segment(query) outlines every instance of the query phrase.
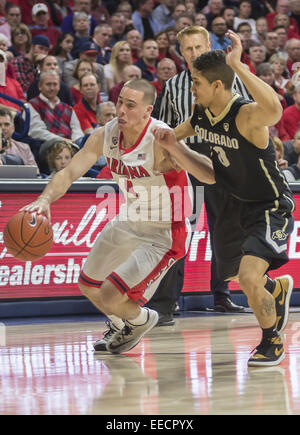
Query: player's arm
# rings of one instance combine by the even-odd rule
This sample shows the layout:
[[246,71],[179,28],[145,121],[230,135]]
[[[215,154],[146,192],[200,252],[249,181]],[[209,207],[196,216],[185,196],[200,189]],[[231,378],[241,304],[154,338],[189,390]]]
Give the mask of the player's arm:
[[195,136],[196,134],[190,122],[191,118],[190,116],[188,119],[181,124],[177,126],[174,130],[176,138],[178,141],[184,139],[188,137]]
[[241,41],[238,35],[231,31],[228,31],[227,36],[231,39],[233,48],[226,56],[226,63],[232,68],[242,81],[253,98],[254,102],[243,106],[240,110],[236,120],[237,125],[239,132],[259,148],[264,148],[268,139],[267,130],[266,126],[271,126],[277,123],[280,119],[282,115],[282,106],[275,91],[271,87],[249,71],[240,61],[242,49]]
[[56,173],[37,200],[21,209],[27,211],[41,213],[45,213],[50,220],[50,204],[64,195],[75,180],[84,175],[103,153],[104,131],[104,127],[97,130],[90,136],[82,149],[74,155],[71,161],[66,168]]
[[182,140],[178,141],[175,135],[175,132],[169,128],[159,127],[155,127],[152,131],[156,141],[163,149],[167,150],[180,167],[188,172],[200,181],[204,183],[211,184],[215,183],[214,171],[212,162],[209,158],[202,154],[197,153],[191,150]]

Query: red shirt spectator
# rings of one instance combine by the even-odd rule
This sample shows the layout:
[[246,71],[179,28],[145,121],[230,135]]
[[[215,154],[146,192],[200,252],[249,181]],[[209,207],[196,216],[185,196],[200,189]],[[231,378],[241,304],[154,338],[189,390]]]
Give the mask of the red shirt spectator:
[[88,129],[93,129],[97,127],[98,123],[96,117],[96,111],[93,110],[89,105],[87,101],[83,98],[82,97],[81,101],[76,104],[73,108],[76,114],[81,126],[81,128],[84,133]]
[[[34,24],[32,17],[32,9],[35,4],[42,3],[46,4],[45,2],[37,0],[14,0],[13,3],[19,5],[21,9],[22,13],[22,23],[27,24],[25,25],[33,26]],[[48,25],[53,27],[53,23],[51,17],[49,17],[49,20]]]

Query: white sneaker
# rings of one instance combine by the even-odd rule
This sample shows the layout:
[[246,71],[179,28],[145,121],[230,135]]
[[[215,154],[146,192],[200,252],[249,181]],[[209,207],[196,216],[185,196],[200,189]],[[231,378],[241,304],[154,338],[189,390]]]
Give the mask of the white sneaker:
[[110,338],[111,338],[117,333],[120,331],[112,322],[108,321],[106,321],[106,325],[108,326],[108,330],[103,333],[103,337],[95,342],[93,345],[95,352],[107,352],[106,345]]
[[147,320],[144,324],[140,325],[132,325],[129,321],[125,320],[125,325],[122,330],[115,334],[111,336],[106,345],[107,352],[116,353],[122,353],[128,351],[137,345],[143,336],[149,331],[157,324],[159,317],[158,313],[156,311],[146,308],[147,312]]

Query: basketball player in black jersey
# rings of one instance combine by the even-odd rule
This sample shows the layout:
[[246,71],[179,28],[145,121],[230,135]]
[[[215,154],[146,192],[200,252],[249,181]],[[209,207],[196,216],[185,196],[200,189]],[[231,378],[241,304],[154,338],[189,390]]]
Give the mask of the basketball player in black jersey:
[[[210,146],[216,182],[223,186],[226,193],[215,228],[214,241],[216,253],[219,278],[238,281],[245,294],[262,330],[262,339],[251,355],[247,365],[264,366],[278,365],[284,358],[284,351],[281,333],[286,325],[288,317],[289,302],[293,287],[293,280],[289,275],[271,280],[266,274],[268,270],[276,269],[288,261],[286,251],[288,238],[293,230],[293,218],[294,202],[292,194],[276,163],[275,154],[269,136],[268,127],[277,123],[282,115],[282,107],[273,89],[250,72],[240,61],[242,50],[240,39],[234,32],[230,31],[226,34],[232,40],[232,50],[226,54],[219,49],[203,54],[195,60],[192,72],[192,90],[196,103],[194,111],[190,118],[171,132],[164,129],[156,129],[153,133],[162,146],[167,149],[175,160],[180,157],[182,163],[186,151],[185,146],[177,140],[197,134]],[[231,89],[234,72],[238,75],[253,97],[254,102],[250,102],[232,93]]]

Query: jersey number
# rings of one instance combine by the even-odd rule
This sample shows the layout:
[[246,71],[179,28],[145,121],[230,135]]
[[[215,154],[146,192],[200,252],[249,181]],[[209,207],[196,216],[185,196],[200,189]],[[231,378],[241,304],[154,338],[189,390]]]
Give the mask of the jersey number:
[[230,166],[230,163],[223,148],[222,148],[218,146],[214,146],[213,149],[217,154],[218,156],[218,158],[222,165],[226,167]]

